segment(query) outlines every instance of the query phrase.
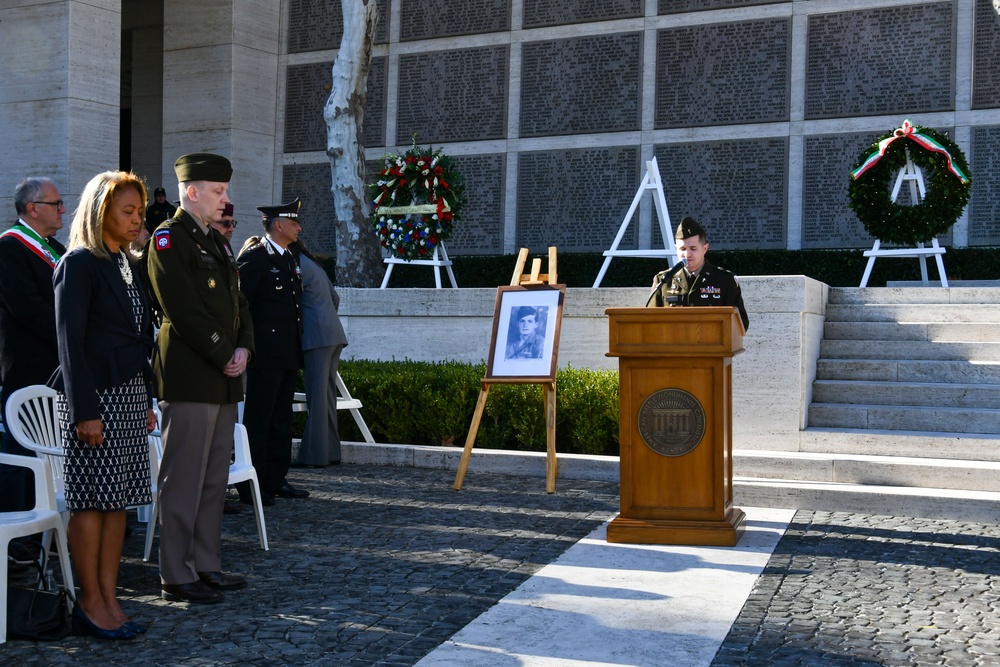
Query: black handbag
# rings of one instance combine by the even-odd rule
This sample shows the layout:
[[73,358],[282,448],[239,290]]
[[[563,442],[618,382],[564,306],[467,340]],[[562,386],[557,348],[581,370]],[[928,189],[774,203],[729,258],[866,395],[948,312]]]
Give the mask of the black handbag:
[[38,571],[38,585],[32,589],[19,586],[7,586],[7,637],[35,640],[58,640],[70,635],[71,625],[66,590],[51,590],[40,563],[32,559]]

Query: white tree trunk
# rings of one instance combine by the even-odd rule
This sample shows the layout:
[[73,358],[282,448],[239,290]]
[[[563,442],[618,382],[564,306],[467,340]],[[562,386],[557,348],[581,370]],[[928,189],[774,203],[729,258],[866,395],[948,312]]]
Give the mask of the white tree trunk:
[[330,160],[336,224],[336,272],[338,284],[351,287],[374,287],[380,284],[382,264],[380,246],[369,224],[369,198],[365,186],[365,166],[362,125],[367,99],[367,81],[378,14],[375,0],[341,0],[344,26],[340,49],[332,69],[332,90],[324,109],[324,119],[328,130],[327,151]]

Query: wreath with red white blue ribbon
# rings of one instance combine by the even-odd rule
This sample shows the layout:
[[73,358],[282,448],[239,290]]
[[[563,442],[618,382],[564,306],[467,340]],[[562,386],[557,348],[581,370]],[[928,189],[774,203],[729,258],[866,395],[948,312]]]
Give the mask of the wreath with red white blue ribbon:
[[389,155],[383,158],[383,167],[370,187],[372,212],[371,220],[374,231],[382,246],[389,250],[391,256],[408,261],[431,258],[439,244],[450,236],[464,202],[464,180],[455,167],[454,160],[439,150],[421,148],[415,146],[401,155]]

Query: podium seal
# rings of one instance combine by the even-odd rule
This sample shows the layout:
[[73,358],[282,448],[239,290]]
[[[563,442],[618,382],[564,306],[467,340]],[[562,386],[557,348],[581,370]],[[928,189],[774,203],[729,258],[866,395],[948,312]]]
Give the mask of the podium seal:
[[673,457],[682,456],[694,450],[701,441],[705,433],[705,411],[696,397],[689,393],[680,389],[663,389],[655,392],[645,399],[638,412],[638,432],[645,444],[660,455]]

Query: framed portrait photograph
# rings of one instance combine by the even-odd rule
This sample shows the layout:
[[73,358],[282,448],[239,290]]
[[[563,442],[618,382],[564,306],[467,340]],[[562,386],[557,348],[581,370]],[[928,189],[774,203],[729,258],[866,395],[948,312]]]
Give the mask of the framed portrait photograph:
[[486,379],[555,380],[557,357],[563,305],[566,285],[539,285],[535,286],[503,286],[498,288]]

